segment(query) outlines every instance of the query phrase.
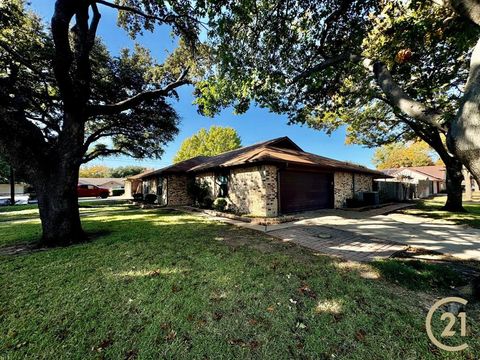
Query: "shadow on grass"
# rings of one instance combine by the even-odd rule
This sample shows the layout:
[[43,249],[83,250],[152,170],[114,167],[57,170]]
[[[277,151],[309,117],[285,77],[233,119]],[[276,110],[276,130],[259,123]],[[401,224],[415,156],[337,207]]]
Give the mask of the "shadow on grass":
[[[87,246],[92,246],[104,254],[109,254],[109,246],[130,246],[134,247],[151,246],[156,249],[152,257],[170,253],[180,254],[188,253],[187,257],[193,254],[206,254],[216,249],[222,257],[238,251],[267,254],[282,253],[291,257],[300,263],[317,259],[311,252],[294,245],[283,243],[258,232],[215,222],[180,212],[157,210],[137,211],[139,212],[119,213],[112,216],[89,217],[82,220],[88,239],[82,243],[58,248],[65,248],[75,252],[87,250]],[[456,287],[467,285],[469,281],[447,266],[409,259],[391,259],[371,263],[379,273],[381,278],[412,290],[446,290]],[[55,250],[53,248],[43,248],[38,246],[40,224],[12,225],[10,245],[0,248],[0,255],[26,255],[31,252]],[[354,271],[364,278],[376,279],[363,276],[368,270]],[[321,256],[325,262],[339,262],[325,256]],[[205,253],[206,246],[211,249]]]
[[418,260],[411,260],[387,259],[386,260],[376,261],[371,264],[380,272],[381,276],[390,281],[398,284],[412,290],[436,289],[443,290],[464,286],[468,284],[468,280],[461,276],[459,273],[445,265],[428,263]]

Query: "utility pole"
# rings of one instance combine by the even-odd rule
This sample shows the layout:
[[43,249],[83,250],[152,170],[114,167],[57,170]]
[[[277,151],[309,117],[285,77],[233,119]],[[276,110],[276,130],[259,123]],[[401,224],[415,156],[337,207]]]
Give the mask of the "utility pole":
[[12,166],[10,166],[10,201],[11,205],[15,205],[15,177],[14,170]]

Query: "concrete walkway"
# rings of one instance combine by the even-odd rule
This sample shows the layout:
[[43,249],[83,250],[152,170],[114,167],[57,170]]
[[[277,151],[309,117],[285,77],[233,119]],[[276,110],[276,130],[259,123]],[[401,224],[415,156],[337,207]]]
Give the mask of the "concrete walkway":
[[[376,239],[372,237],[338,229],[327,226],[307,225],[302,223],[318,218],[319,212],[311,212],[302,214],[302,220],[275,225],[263,226],[232,219],[195,212],[195,214],[209,219],[226,223],[237,226],[267,233],[272,236],[277,238],[282,241],[291,242],[319,253],[342,258],[348,260],[363,262],[368,262],[376,259],[389,257],[394,253],[406,249],[408,246],[396,243],[388,240]],[[380,209],[371,210],[377,212],[389,212],[396,209],[407,207],[403,204],[397,204],[396,206]],[[348,212],[350,216],[357,216],[360,212]],[[321,215],[329,214],[330,210],[320,212]]]
[[367,236],[359,235],[352,232],[321,226],[308,227],[299,225],[299,226],[269,231],[268,234],[287,242],[292,242],[296,244],[310,249],[319,253],[339,257],[348,260],[362,262],[368,262],[377,259],[389,257],[396,252],[406,249],[407,246],[389,241],[377,239]]

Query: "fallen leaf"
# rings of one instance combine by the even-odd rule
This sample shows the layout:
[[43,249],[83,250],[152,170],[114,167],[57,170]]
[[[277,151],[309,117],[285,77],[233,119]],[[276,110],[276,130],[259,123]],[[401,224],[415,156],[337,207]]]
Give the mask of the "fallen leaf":
[[258,349],[256,348],[260,347],[260,342],[255,340],[253,340],[249,342],[249,347],[252,349]]
[[305,329],[307,326],[304,324],[300,322],[299,321],[296,325],[297,328],[301,329]]
[[302,283],[302,286],[298,289],[300,293],[304,295],[313,299],[316,299],[317,297],[316,293],[305,283]]
[[102,352],[103,350],[107,348],[113,344],[113,339],[112,341],[111,337],[108,337],[100,342],[100,344],[96,347],[96,351],[98,352]]
[[170,323],[162,323],[160,326],[161,329],[164,330],[170,330],[171,326]]
[[366,334],[366,332],[364,330],[360,329],[355,335],[356,339],[361,342],[363,342],[365,338]]
[[245,342],[241,339],[229,339],[228,342],[230,345],[245,346]]
[[177,334],[176,331],[171,330],[165,337],[165,340],[169,342],[173,341],[176,337]]
[[125,355],[125,360],[132,360],[137,358],[138,354],[138,350],[134,349],[130,350],[128,350]]

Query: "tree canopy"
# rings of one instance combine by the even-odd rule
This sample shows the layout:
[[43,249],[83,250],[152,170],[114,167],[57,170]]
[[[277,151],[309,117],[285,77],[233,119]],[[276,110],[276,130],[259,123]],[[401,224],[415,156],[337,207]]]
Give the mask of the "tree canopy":
[[213,126],[207,130],[203,128],[195,134],[184,140],[174,157],[174,161],[175,163],[189,159],[198,156],[212,156],[220,154],[224,152],[236,149],[241,147],[241,140],[235,129],[228,127]]
[[0,183],[7,183],[9,182],[10,172],[10,167],[8,163],[3,159],[0,156]]
[[[211,115],[232,104],[236,112],[245,112],[253,102],[288,116],[290,123],[300,123],[329,132],[336,130],[339,126],[348,125],[349,139],[370,146],[420,138],[437,151],[449,169],[452,181],[458,189],[462,176],[460,159],[473,171],[475,160],[473,154],[480,155],[480,136],[474,137],[477,126],[470,122],[479,120],[480,112],[471,106],[470,118],[464,117],[462,108],[470,104],[478,104],[480,97],[475,97],[480,86],[462,86],[478,76],[475,66],[480,50],[471,52],[480,36],[480,28],[470,22],[469,18],[475,21],[476,0],[454,1],[350,1],[342,0],[320,1],[304,0],[291,3],[283,1],[225,1],[214,3],[210,23],[209,41],[215,49],[216,68],[212,75],[197,85],[197,103],[202,114]],[[450,140],[448,149],[442,139],[446,136]]]
[[[200,23],[195,17],[191,3],[183,0],[170,0],[166,2],[126,0],[120,3],[103,0],[57,0],[52,3],[52,16],[49,28],[35,14],[26,11],[22,0],[12,0],[0,2],[0,137],[0,152],[13,167],[35,186],[38,196],[44,243],[53,244],[83,240],[85,236],[80,224],[76,189],[80,165],[97,158],[114,154],[121,154],[138,158],[162,156],[164,146],[177,134],[178,117],[171,103],[178,95],[175,89],[191,82],[195,74],[194,57],[201,54],[202,46],[195,52]],[[157,25],[169,26],[179,45],[163,64],[156,63],[147,49],[137,46],[133,49],[125,49],[117,56],[112,56],[105,45],[96,35],[101,22],[101,12],[106,7],[119,10],[119,24],[133,37],[144,31],[153,31]]]
[[435,164],[434,158],[432,156],[432,150],[429,145],[421,141],[410,143],[394,143],[382,146],[375,151],[372,161],[377,169],[381,170],[395,168],[421,166],[430,166]]
[[124,166],[116,167],[112,168],[105,165],[92,165],[88,166],[82,166],[80,169],[79,176],[87,178],[110,178],[108,177],[117,178],[125,178],[131,176],[137,175],[145,170],[145,168],[141,166]]

